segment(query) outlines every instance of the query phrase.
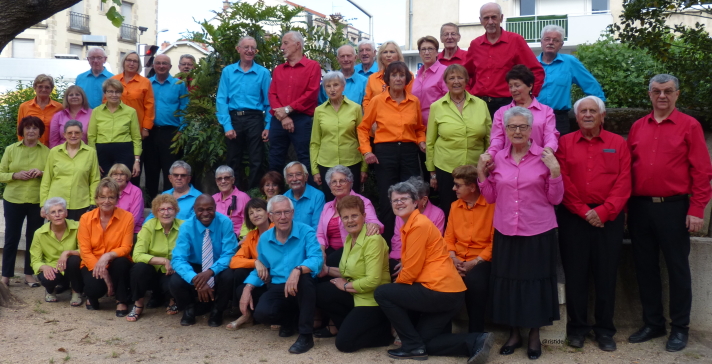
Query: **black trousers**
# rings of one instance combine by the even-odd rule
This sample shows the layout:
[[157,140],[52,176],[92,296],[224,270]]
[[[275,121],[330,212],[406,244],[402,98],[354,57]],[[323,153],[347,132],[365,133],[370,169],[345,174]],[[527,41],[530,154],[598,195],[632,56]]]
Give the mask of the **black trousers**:
[[134,302],[145,297],[146,292],[151,289],[152,293],[152,299],[162,303],[167,295],[170,297],[170,284],[171,276],[156,270],[153,265],[142,263],[135,263],[130,272],[130,284],[132,299]]
[[388,142],[390,143],[376,143],[373,147],[373,152],[378,159],[379,163],[375,165],[375,169],[379,199],[379,205],[378,218],[384,225],[384,232],[382,235],[386,241],[390,243],[393,234],[395,223],[395,218],[388,194],[389,187],[399,182],[405,181],[412,176],[420,176],[420,164],[418,156],[419,147],[414,143]]
[[173,138],[178,130],[178,127],[170,126],[162,126],[154,125],[149,134],[143,141],[142,146],[142,160],[145,172],[145,186],[151,200],[156,197],[159,192],[159,180],[162,173],[163,177],[163,190],[166,190],[169,183],[168,177],[170,168],[173,163],[181,157],[172,153],[171,146]]
[[[121,142],[119,143],[97,143],[96,146],[97,155],[99,166],[103,170],[102,177],[106,177],[110,169],[114,164],[121,163],[126,165],[131,172],[134,164],[135,157],[133,149],[133,142]],[[135,182],[138,178],[132,178],[131,182],[138,186],[141,184]]]
[[[326,180],[326,172],[331,168],[318,165],[317,166],[322,179],[321,189],[325,196],[325,202],[330,202],[335,198],[331,191],[330,187]],[[353,175],[354,180],[352,186],[352,190],[357,193],[361,194],[361,162],[350,166],[347,166],[350,170]]]
[[[449,217],[450,208],[452,203],[458,199],[453,189],[454,185],[454,178],[452,177],[452,173],[442,170],[436,167],[436,175],[438,187],[439,206],[443,211],[446,217]],[[446,220],[444,228],[448,227],[447,226],[447,218]]]
[[341,290],[328,281],[317,284],[317,306],[327,313],[339,330],[335,342],[337,349],[343,352],[353,352],[363,348],[388,346],[393,340],[390,330],[390,323],[379,306],[362,306],[354,307],[354,298],[352,294]]
[[[232,303],[233,307],[239,307],[240,300],[242,296],[245,286],[244,281],[248,276],[254,269],[250,268],[238,268],[236,269],[232,269],[233,275],[233,284],[234,290]],[[253,301],[253,305],[257,305],[261,296],[267,291],[267,287],[268,286],[264,285],[259,287],[254,287],[251,292]],[[241,312],[238,312],[238,315],[241,315]]]
[[[575,336],[586,336],[592,329],[597,337],[601,335],[613,336],[616,332],[613,320],[615,305],[615,295],[617,275],[620,259],[624,228],[624,212],[620,213],[615,220],[606,222],[603,228],[595,227],[560,204],[557,209],[557,217],[559,228],[559,244],[562,262],[566,280],[566,302],[569,319],[567,323],[567,334]],[[589,271],[593,278],[596,295],[595,302],[595,325],[588,325],[588,293]]]
[[643,312],[643,320],[646,325],[656,328],[664,328],[666,321],[663,315],[662,290],[659,261],[659,255],[661,250],[668,269],[671,331],[687,333],[689,329],[690,313],[692,300],[691,277],[689,261],[690,247],[689,232],[685,226],[689,200],[683,200],[670,202],[656,203],[632,196],[628,202],[629,212],[628,225],[632,241],[636,272]]
[[493,121],[494,119],[494,114],[498,109],[511,103],[513,99],[510,97],[495,98],[486,96],[477,96],[485,101],[488,107],[488,110]]
[[[250,111],[246,115],[238,116],[234,110],[230,112],[232,126],[236,134],[236,138],[232,139],[225,138],[227,149],[227,164],[236,172],[236,182],[240,189],[244,191],[254,188],[259,187],[259,181],[263,174],[263,161],[265,150],[265,146],[262,140],[262,133],[265,128],[265,117],[263,112],[258,110]],[[246,176],[244,163],[245,153],[249,161],[248,167],[249,171]]]
[[[395,283],[390,283],[378,287],[375,291],[374,297],[398,334],[402,342],[402,348],[407,351],[425,347],[428,354],[442,356],[463,356],[468,357],[474,354],[473,350],[475,343],[482,333],[451,334],[451,320],[458,313],[465,301],[465,292],[437,292],[426,288],[419,283],[411,285]],[[421,313],[416,327],[414,326],[407,311],[413,311]]]
[[[291,133],[284,129],[281,122],[275,119],[271,122],[269,136],[270,143],[269,154],[269,169],[282,173],[286,164],[285,160],[288,154],[290,142],[294,148],[296,154],[297,160],[306,166],[311,166],[310,161],[309,146],[313,121],[313,117],[305,114],[293,112],[290,116],[292,118],[295,130]],[[317,187],[313,182],[313,178],[310,174],[307,182]]]
[[31,265],[31,257],[30,250],[35,231],[43,225],[44,220],[40,215],[40,208],[39,204],[22,203],[18,205],[3,199],[3,203],[5,222],[5,235],[2,259],[2,277],[13,277],[17,253],[22,231],[23,222],[27,217],[27,223],[25,232],[26,246],[24,257],[24,275],[30,275],[34,274]]
[[[233,272],[229,269],[225,269],[214,277],[214,299],[213,309],[223,312],[227,307],[229,302],[232,298],[233,278]],[[186,282],[179,274],[173,274],[170,281],[170,292],[179,308],[179,310],[183,310],[187,307],[196,303],[198,295],[196,289],[190,282]],[[190,264],[196,273],[202,272],[202,266],[199,264]]]
[[55,280],[50,280],[45,277],[44,272],[38,273],[38,279],[47,292],[52,293],[58,285],[65,287],[71,287],[74,292],[83,293],[84,289],[83,281],[80,269],[81,259],[79,256],[74,255],[67,257],[67,266],[63,273],[55,272]]
[[267,291],[263,293],[258,303],[255,307],[254,319],[262,323],[289,326],[297,324],[298,328],[299,334],[313,334],[313,329],[314,315],[316,304],[316,283],[310,274],[301,274],[298,284],[296,296],[285,297],[284,290],[285,284],[267,284]]
[[556,130],[560,132],[560,137],[571,132],[571,123],[569,117],[569,110],[554,110],[556,123]]
[[[115,259],[109,264],[108,271],[111,278],[114,289],[116,300],[122,303],[129,303],[130,299],[129,289],[130,271],[133,263],[126,257],[120,257]],[[108,287],[103,279],[97,279],[92,276],[92,271],[87,270],[87,267],[82,267],[81,272],[82,278],[84,282],[84,294],[90,299],[98,299],[107,294]]]
[[88,212],[88,206],[87,208],[77,209],[67,209],[67,219],[69,219],[74,220],[78,222],[83,214],[87,212]]
[[482,261],[470,270],[463,278],[463,280],[467,288],[465,292],[465,302],[469,319],[469,324],[468,331],[471,333],[484,332],[485,316],[489,299],[489,283],[492,263],[488,261]]

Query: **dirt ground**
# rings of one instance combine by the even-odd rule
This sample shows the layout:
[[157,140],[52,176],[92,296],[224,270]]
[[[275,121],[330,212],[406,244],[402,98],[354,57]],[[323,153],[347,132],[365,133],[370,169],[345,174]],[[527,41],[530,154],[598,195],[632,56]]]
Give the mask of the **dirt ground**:
[[[315,347],[307,353],[299,355],[289,354],[287,350],[297,337],[281,338],[266,325],[257,325],[234,331],[207,326],[207,316],[199,317],[195,326],[180,327],[180,315],[168,316],[163,309],[145,309],[139,321],[134,323],[115,317],[113,301],[108,298],[102,298],[102,311],[87,311],[83,307],[75,308],[69,306],[70,293],[60,294],[58,303],[45,303],[43,288],[28,288],[17,278],[11,281],[10,290],[25,303],[23,307],[14,309],[0,308],[0,363],[197,363],[201,364],[218,363],[393,363],[397,361],[386,357],[385,348],[368,349],[349,354],[338,352],[332,339],[315,339]],[[664,351],[665,337],[641,344],[629,344],[625,339],[635,328],[622,328],[616,338],[619,350],[610,354],[600,351],[592,340],[588,340],[584,349],[578,350],[563,346],[546,346],[538,363],[712,363],[712,333],[691,332],[689,347],[680,353],[668,353]],[[523,349],[510,356],[499,356],[498,349],[506,339],[507,333],[501,328],[495,328],[497,339],[489,363],[530,363]],[[431,357],[429,363],[465,363],[467,358]],[[235,317],[230,313],[226,313],[225,324]]]

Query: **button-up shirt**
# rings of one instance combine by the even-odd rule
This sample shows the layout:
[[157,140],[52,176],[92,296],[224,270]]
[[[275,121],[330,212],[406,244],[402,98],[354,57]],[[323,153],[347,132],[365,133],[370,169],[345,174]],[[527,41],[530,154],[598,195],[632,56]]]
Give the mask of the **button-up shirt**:
[[[294,221],[289,235],[284,243],[277,240],[275,228],[267,230],[260,238],[257,246],[258,260],[269,269],[272,284],[284,284],[295,267],[304,266],[310,269],[312,277],[316,277],[323,265],[322,252],[316,239],[314,231],[310,226]],[[257,271],[253,270],[244,282],[258,287],[265,284],[258,276]]]
[[[369,76],[368,81],[366,87],[366,92],[362,104],[364,111],[366,112],[368,106],[373,98],[383,93],[385,93],[388,87],[383,79],[384,75],[384,71],[379,71],[374,73]],[[411,74],[412,78],[410,82],[406,85],[405,89],[406,93],[412,93],[413,81],[416,78]]]
[[228,267],[231,258],[237,250],[237,240],[230,219],[219,213],[215,213],[213,221],[206,227],[197,217],[193,217],[183,223],[180,227],[174,249],[173,248],[171,263],[176,273],[188,283],[192,285],[192,280],[197,274],[190,264],[202,265],[202,250],[205,230],[208,229],[213,251],[213,265],[207,269],[213,270],[213,278]]
[[379,306],[374,298],[374,292],[377,287],[384,284],[390,283],[391,279],[389,270],[388,247],[384,238],[379,234],[368,236],[366,234],[367,229],[364,224],[355,242],[353,242],[353,237],[349,234],[347,238],[339,265],[339,270],[343,278],[352,283],[352,288],[358,292],[352,294],[354,297],[354,306]]
[[120,192],[116,206],[131,213],[134,218],[134,233],[138,233],[140,231],[144,221],[143,215],[144,209],[143,193],[141,189],[133,184],[129,181],[123,191]]
[[134,155],[141,155],[142,151],[142,141],[138,117],[135,109],[121,102],[115,112],[111,112],[106,104],[103,104],[93,110],[88,129],[88,143],[93,149],[97,143],[109,143],[132,142]]
[[487,261],[491,261],[492,257],[492,246],[494,231],[493,222],[495,211],[495,205],[487,203],[486,199],[481,194],[471,209],[466,202],[460,199],[452,203],[448,219],[448,225],[444,235],[444,239],[448,247],[448,250],[455,253],[456,257],[462,261],[470,261],[480,257]]
[[121,98],[122,102],[136,110],[137,115],[140,127],[151,130],[154,124],[155,112],[155,103],[153,91],[150,80],[138,74],[137,74],[127,83],[124,78],[124,73],[111,77],[120,81],[124,88],[123,93]]
[[218,90],[216,102],[218,120],[223,127],[224,131],[227,132],[234,129],[232,125],[230,114],[230,110],[263,110],[266,114],[266,125],[265,129],[269,129],[269,127],[272,116],[269,112],[270,110],[269,91],[271,79],[269,71],[264,67],[254,62],[248,71],[244,71],[241,67],[241,60],[236,63],[225,67],[221,75]]
[[558,205],[563,200],[564,188],[562,176],[551,178],[550,171],[541,159],[543,148],[530,139],[531,145],[528,152],[517,164],[511,155],[511,147],[495,156],[495,167],[489,177],[483,181],[479,181],[479,186],[488,203],[496,203],[494,219],[494,226],[500,233],[510,236],[534,236],[558,227],[554,211],[554,205]]
[[555,110],[568,110],[572,108],[571,97],[571,88],[572,84],[578,85],[586,95],[591,95],[599,97],[604,101],[606,100],[604,93],[599,83],[594,77],[577,58],[571,55],[557,53],[556,57],[550,64],[546,64],[542,59],[543,53],[537,57],[545,72],[545,78],[544,83],[540,92],[538,98],[541,103],[549,106]]
[[113,74],[105,69],[97,76],[94,76],[91,69],[77,76],[76,79],[75,84],[83,89],[87,96],[87,101],[88,101],[91,109],[95,108],[102,104],[103,94],[102,86],[106,80],[114,76]]
[[[443,210],[429,202],[421,213],[426,217],[435,225],[442,235],[444,233],[445,217]],[[403,220],[399,217],[395,217],[395,221],[394,234],[391,240],[391,250],[389,257],[397,260],[401,259],[401,249],[402,245],[401,234],[401,229],[404,224]]]
[[[133,261],[137,263],[143,263],[148,264],[151,259],[155,257],[164,258],[171,260],[173,248],[175,247],[180,227],[184,221],[178,219],[174,219],[168,234],[165,234],[164,228],[158,219],[153,219],[145,224],[138,233],[137,240],[133,250]],[[164,265],[153,265],[157,272],[167,273]]]
[[431,107],[428,127],[426,133],[426,160],[425,164],[428,171],[435,171],[435,167],[450,173],[458,166],[470,164],[476,165],[480,155],[484,153],[490,142],[490,134],[492,123],[487,104],[481,99],[467,93],[463,108],[461,113],[451,99],[449,93],[442,98],[433,103]]
[[378,72],[378,62],[374,61],[370,68],[368,70],[364,70],[363,68],[363,64],[361,63],[355,65],[354,68],[355,73],[357,73],[367,78],[373,74],[374,73]]
[[133,216],[128,212],[119,208],[115,208],[106,228],[102,227],[99,207],[82,215],[80,219],[79,227],[77,235],[80,255],[82,260],[81,267],[86,267],[89,271],[93,270],[96,264],[103,254],[111,252],[116,253],[117,257],[126,257],[130,259],[131,250],[133,245]]
[[437,61],[426,70],[424,64],[418,71],[417,76],[413,81],[413,86],[412,93],[420,100],[423,123],[427,128],[430,112],[431,104],[448,93],[448,89],[443,77],[446,67]]
[[[176,199],[180,210],[175,217],[185,221],[195,216],[193,208],[195,201],[202,193],[195,188],[191,184],[189,191],[185,194]],[[173,195],[174,189],[172,188],[162,193]],[[153,213],[150,213],[145,220],[147,222],[154,217]]]
[[33,169],[44,171],[50,151],[44,144],[38,142],[34,147],[30,148],[21,141],[12,144],[6,147],[0,163],[0,182],[7,184],[3,193],[3,198],[9,202],[19,204],[28,203],[37,204],[40,200],[40,190],[41,178],[34,178],[27,180],[12,179],[13,174],[20,171],[27,171]]
[[40,203],[42,207],[47,199],[53,197],[61,197],[67,200],[67,209],[80,209],[85,208],[94,203],[95,191],[100,179],[99,166],[96,151],[82,142],[74,158],[70,157],[66,149],[66,142],[50,150],[40,186]]
[[325,202],[325,197],[322,191],[315,188],[308,184],[306,184],[305,190],[299,200],[295,199],[292,188],[283,194],[291,200],[292,200],[294,207],[294,221],[303,223],[315,229],[318,225],[320,216],[322,212]]
[[444,58],[445,49],[438,54],[437,58],[440,63],[447,67],[453,64],[459,64],[464,66],[467,56],[467,51],[462,50],[458,45],[456,52],[453,55],[449,60]]
[[710,184],[712,177],[712,168],[702,128],[699,122],[692,117],[675,109],[662,123],[657,123],[652,113],[636,121],[631,128],[627,141],[631,153],[632,167],[632,196],[667,197],[677,195],[691,194],[688,215],[703,218],[705,207],[712,195]]
[[[341,244],[330,244],[327,234],[328,225],[332,217],[337,216],[336,203],[335,199],[324,205],[316,232],[316,236],[319,244],[325,248],[329,248],[338,249],[342,247],[347,238],[348,234],[339,217],[339,231]],[[383,233],[384,229],[384,225],[378,220],[376,212],[370,200],[367,198],[351,190],[350,195],[359,197],[363,201],[366,215],[365,219],[365,223],[373,223],[380,226],[380,233]]]
[[386,92],[377,96],[373,99],[371,107],[367,108],[362,122],[357,128],[359,139],[359,150],[363,155],[372,151],[369,135],[373,123],[377,123],[377,128],[375,134],[375,143],[397,142],[414,143],[425,142],[425,127],[422,122],[422,117],[419,99],[407,91],[405,94],[405,98],[402,102],[398,103],[392,99],[389,93]]
[[82,125],[82,132],[83,130],[82,140],[86,143],[88,143],[87,136],[88,127],[92,113],[92,109],[80,109],[77,113],[75,117],[72,117],[68,109],[64,109],[54,114],[50,122],[49,135],[49,147],[52,148],[65,142],[64,131],[64,126],[68,121],[73,120],[80,121]]
[[[532,112],[533,118],[532,130],[530,138],[540,146],[544,148],[549,147],[555,152],[558,147],[558,139],[560,134],[556,128],[556,122],[553,110],[548,106],[542,104],[534,97],[528,109]],[[490,139],[490,146],[486,151],[494,158],[498,152],[505,149],[510,149],[511,143],[507,137],[503,119],[505,112],[516,105],[513,100],[509,105],[504,106],[495,112],[492,127]]]
[[31,261],[31,266],[35,273],[39,275],[41,266],[46,265],[57,269],[57,263],[61,255],[65,251],[78,251],[77,235],[79,224],[77,221],[66,219],[66,230],[59,241],[51,230],[51,222],[47,222],[41,227],[35,231],[30,249]]
[[[346,83],[344,88],[343,95],[360,105],[361,105],[365,96],[365,91],[368,80],[366,77],[360,74],[355,73],[350,77],[345,79]],[[328,97],[322,83],[320,89],[318,103],[321,104],[328,100]]]
[[187,107],[189,101],[189,97],[181,97],[189,93],[184,83],[177,84],[180,80],[168,75],[167,79],[162,84],[154,76],[149,79],[151,83],[155,100],[155,115],[154,124],[158,126],[169,126],[180,127],[183,121],[183,117],[174,116],[176,113],[183,110]]
[[472,40],[468,49],[467,58],[465,65],[471,79],[468,91],[474,95],[481,97],[485,96],[502,98],[511,96],[505,76],[516,64],[522,64],[528,67],[533,73],[535,77],[534,86],[532,90],[534,96],[538,95],[541,89],[545,75],[541,65],[521,35],[511,32],[502,29],[500,38],[494,44],[490,43],[485,34]]
[[[321,79],[321,69],[319,63],[303,56],[293,67],[287,62],[280,64],[274,69],[272,82],[269,89],[269,102],[272,109],[289,106],[296,112],[312,116],[317,105],[319,88]],[[274,115],[274,111],[270,109],[270,114]]]
[[[312,175],[319,173],[317,165],[330,168],[340,164],[346,166],[351,166],[363,161],[363,157],[358,151],[359,146],[357,128],[362,121],[362,113],[361,106],[345,96],[337,112],[328,100],[315,109],[310,142],[310,156]],[[362,171],[367,171],[368,165],[362,163]]]
[[[234,187],[228,198],[223,198],[221,191],[212,196],[216,204],[216,211],[230,218],[233,224],[234,232],[239,235],[246,215],[245,207],[250,198],[247,194]],[[228,211],[232,204],[232,198],[235,197],[235,205],[228,216]]]
[[[22,119],[27,116],[36,116],[42,120],[45,126],[45,131],[39,139],[42,144],[49,146],[49,135],[51,131],[50,126],[51,121],[55,113],[63,110],[62,104],[56,101],[50,99],[49,103],[42,109],[36,102],[36,98],[34,98],[19,105],[17,123],[19,125]],[[22,140],[22,137],[18,137],[18,140]]]

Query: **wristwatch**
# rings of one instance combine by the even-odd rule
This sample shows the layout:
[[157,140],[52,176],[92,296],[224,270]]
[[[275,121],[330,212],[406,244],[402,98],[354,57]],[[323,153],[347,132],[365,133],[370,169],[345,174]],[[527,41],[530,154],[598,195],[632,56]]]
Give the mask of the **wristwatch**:
[[303,275],[303,270],[301,265],[299,266],[297,266],[293,269],[298,270],[299,270],[301,275],[302,273]]
[[293,110],[290,106],[286,106],[285,108],[285,112],[286,114],[290,114]]

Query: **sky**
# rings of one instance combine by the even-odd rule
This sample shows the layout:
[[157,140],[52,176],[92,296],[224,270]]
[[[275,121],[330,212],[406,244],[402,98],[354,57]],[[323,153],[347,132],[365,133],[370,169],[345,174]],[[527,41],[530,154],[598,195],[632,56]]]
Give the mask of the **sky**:
[[[158,31],[166,29],[168,30],[157,35],[159,43],[166,41],[173,42],[181,38],[181,34],[187,30],[196,31],[202,30],[195,20],[211,19],[214,15],[211,10],[218,11],[222,10],[223,0],[158,0]],[[353,0],[373,16],[375,41],[381,43],[387,40],[395,40],[398,44],[403,45],[405,41],[405,28],[406,2],[402,0]],[[289,0],[295,3],[327,15],[338,12],[345,16],[353,26],[364,32],[369,32],[369,22],[367,16],[345,0]]]

